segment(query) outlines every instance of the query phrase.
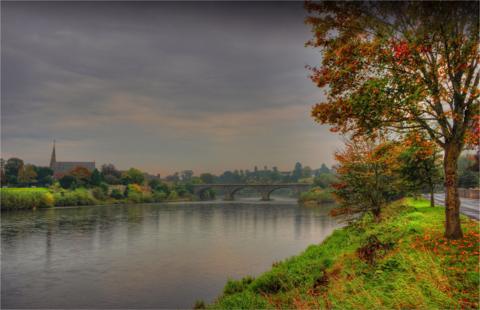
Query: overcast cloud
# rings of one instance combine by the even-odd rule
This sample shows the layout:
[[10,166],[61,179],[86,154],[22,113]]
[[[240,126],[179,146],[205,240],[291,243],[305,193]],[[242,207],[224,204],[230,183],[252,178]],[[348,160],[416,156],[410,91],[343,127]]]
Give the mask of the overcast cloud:
[[303,46],[310,34],[303,22],[305,13],[300,2],[277,3],[189,2],[164,3],[88,2],[2,2],[1,110],[2,130],[2,158],[17,156],[38,165],[48,165],[53,138],[57,140],[57,160],[95,160],[97,164],[112,163],[122,169],[133,166],[161,175],[191,168],[197,173],[207,171],[220,172],[227,169],[250,169],[255,165],[278,166],[281,170],[291,169],[297,160],[316,169],[323,162],[332,164],[332,154],[340,143],[338,138],[325,127],[314,123],[309,115],[312,104],[321,100],[323,94],[308,79],[304,65],[319,63],[320,53]]

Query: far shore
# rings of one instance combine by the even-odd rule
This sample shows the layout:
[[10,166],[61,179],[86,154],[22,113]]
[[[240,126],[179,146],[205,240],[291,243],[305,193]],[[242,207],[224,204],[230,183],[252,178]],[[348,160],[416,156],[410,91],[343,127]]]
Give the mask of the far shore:
[[[106,203],[102,204],[84,205],[58,206],[51,207],[45,208],[46,207],[40,208],[31,209],[31,211],[43,210],[60,209],[82,208],[87,207],[117,206],[131,206],[136,205],[140,206],[145,205],[168,205],[191,204],[273,204],[271,203],[280,204],[299,204],[298,199],[281,198],[283,199],[272,199],[268,201],[265,201],[255,197],[256,198],[247,198],[235,200],[224,200],[220,199],[210,200],[177,200],[173,201],[151,202],[143,202],[138,203],[128,202]],[[24,209],[22,210],[1,210],[1,212],[6,212],[29,211]],[[310,203],[308,206],[312,206]]]

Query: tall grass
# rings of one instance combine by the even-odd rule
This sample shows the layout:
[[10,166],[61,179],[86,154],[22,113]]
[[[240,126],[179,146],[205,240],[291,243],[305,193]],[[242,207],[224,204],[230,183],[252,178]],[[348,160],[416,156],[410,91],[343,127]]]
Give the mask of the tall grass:
[[1,210],[11,210],[30,209],[39,208],[50,207],[54,206],[54,198],[47,188],[0,188],[1,206]]

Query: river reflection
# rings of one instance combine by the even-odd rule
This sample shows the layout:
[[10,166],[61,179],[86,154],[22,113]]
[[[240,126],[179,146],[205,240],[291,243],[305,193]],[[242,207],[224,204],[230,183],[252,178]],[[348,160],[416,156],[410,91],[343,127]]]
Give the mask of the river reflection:
[[109,206],[54,209],[20,212],[2,213],[1,226],[2,253],[1,263],[1,298],[3,308],[191,308],[196,299],[203,299],[209,302],[220,294],[227,279],[259,274],[269,269],[272,263],[299,253],[311,244],[320,242],[341,224],[328,216],[329,206],[319,208],[301,207],[294,202],[240,203],[215,203],[156,204],[152,205]]

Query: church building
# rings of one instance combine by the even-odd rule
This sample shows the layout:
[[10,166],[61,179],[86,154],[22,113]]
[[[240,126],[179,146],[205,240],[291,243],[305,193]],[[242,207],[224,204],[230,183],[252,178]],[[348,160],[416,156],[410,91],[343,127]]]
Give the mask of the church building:
[[56,160],[55,140],[54,142],[51,156],[50,165],[49,167],[53,170],[53,174],[56,179],[60,178],[71,171],[78,167],[82,167],[85,168],[91,172],[96,168],[95,166],[95,162],[60,162]]

